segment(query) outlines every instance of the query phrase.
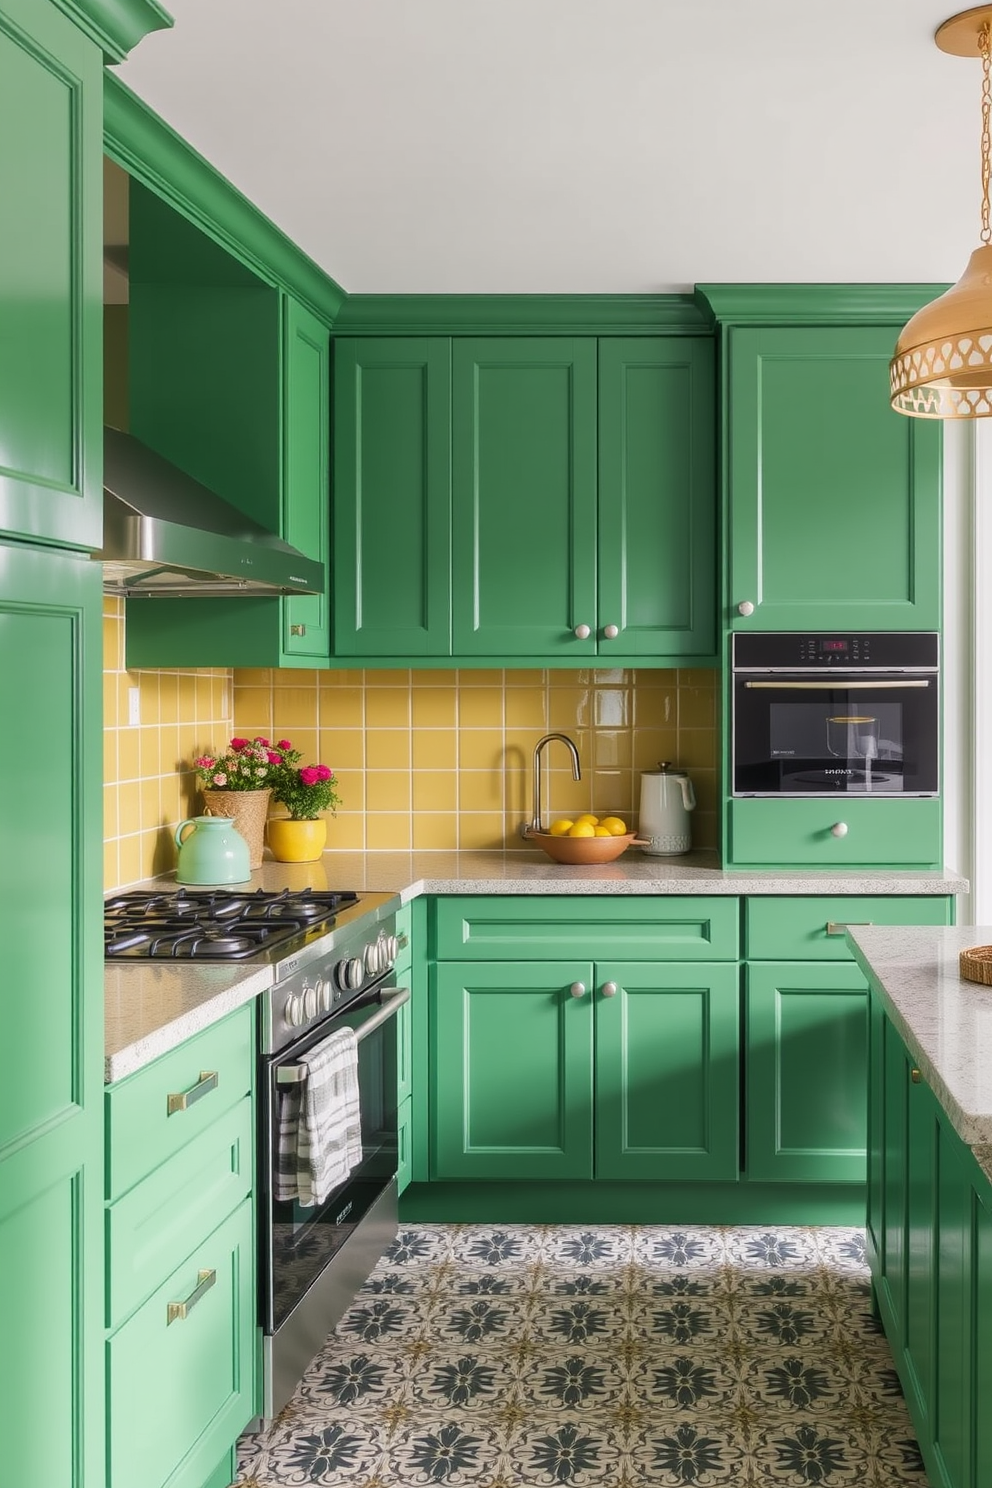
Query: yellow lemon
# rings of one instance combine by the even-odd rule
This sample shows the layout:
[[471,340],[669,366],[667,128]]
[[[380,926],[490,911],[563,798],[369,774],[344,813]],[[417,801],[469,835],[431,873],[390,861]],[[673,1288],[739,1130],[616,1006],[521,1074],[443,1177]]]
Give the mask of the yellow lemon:
[[610,837],[614,835],[607,826],[600,824],[593,829],[595,837]]
[[614,816],[608,816],[600,820],[600,825],[606,828],[611,836],[626,835],[628,830],[624,821],[618,817]]
[[587,824],[594,827],[599,824],[599,819],[594,815],[586,813],[581,815],[575,819],[575,824]]
[[556,819],[549,827],[549,834],[555,836],[563,836],[568,834],[573,825],[572,819]]
[[571,837],[591,837],[595,836],[595,829],[593,825],[588,822],[582,821],[577,821],[569,830],[567,835]]

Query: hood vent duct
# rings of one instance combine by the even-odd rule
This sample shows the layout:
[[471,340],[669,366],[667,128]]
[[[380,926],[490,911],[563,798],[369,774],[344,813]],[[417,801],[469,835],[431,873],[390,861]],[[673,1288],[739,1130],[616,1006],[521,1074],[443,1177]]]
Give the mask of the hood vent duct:
[[112,593],[151,597],[317,593],[324,589],[324,567],[270,532],[131,435],[106,426],[104,433],[104,547],[92,556],[104,566],[104,588]]

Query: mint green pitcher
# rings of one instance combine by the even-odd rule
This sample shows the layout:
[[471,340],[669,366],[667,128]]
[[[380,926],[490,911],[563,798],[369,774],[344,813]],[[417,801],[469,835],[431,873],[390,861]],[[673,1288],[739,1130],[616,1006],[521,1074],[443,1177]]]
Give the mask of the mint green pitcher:
[[[183,884],[220,885],[246,883],[250,878],[250,858],[248,845],[229,818],[220,816],[201,816],[184,820],[176,827],[175,838],[178,854],[176,881]],[[183,831],[189,827],[193,829],[184,838]]]

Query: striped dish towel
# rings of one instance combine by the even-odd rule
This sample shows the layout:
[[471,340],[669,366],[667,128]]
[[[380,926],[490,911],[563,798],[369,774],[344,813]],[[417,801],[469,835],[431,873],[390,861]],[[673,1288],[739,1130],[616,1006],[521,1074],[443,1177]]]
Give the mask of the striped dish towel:
[[306,1079],[284,1091],[280,1107],[276,1197],[283,1201],[297,1200],[302,1207],[311,1207],[324,1201],[362,1159],[357,1040],[353,1028],[341,1028],[300,1058],[300,1063],[306,1066]]

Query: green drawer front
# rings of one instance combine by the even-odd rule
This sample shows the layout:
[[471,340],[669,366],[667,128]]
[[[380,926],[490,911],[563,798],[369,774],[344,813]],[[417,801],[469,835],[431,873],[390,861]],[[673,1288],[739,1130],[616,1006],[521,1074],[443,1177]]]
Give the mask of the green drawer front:
[[[254,1413],[253,1361],[255,1336],[254,1231],[251,1202],[247,1199],[208,1237],[108,1342],[109,1488],[201,1488]],[[168,1305],[189,1300],[206,1272],[215,1272],[215,1281],[192,1305],[186,1317],[169,1322]]]
[[400,1106],[398,1112],[398,1152],[397,1185],[398,1193],[402,1193],[409,1184],[412,1177],[412,1099],[408,1097]]
[[[254,1008],[249,1004],[107,1091],[107,1196],[114,1200],[210,1126],[217,1118],[251,1091],[254,1056]],[[185,1094],[191,1101],[186,1108],[169,1113],[170,1098]],[[216,1075],[216,1082],[201,1078]],[[198,1086],[204,1093],[197,1098]]]
[[437,960],[490,961],[503,959],[525,961],[570,957],[689,961],[737,960],[739,951],[738,904],[736,897],[595,896],[498,896],[438,899],[435,904],[435,939]]
[[745,955],[752,960],[850,960],[852,956],[845,933],[846,925],[943,925],[952,923],[949,898],[938,896],[873,897],[869,896],[830,897],[750,897],[745,904]]
[[253,1122],[251,1097],[246,1097],[107,1210],[107,1326],[115,1328],[171,1273],[177,1259],[207,1236],[251,1192],[253,1169]]
[[[730,804],[731,841],[734,864],[844,866],[879,865],[936,866],[940,860],[941,828],[940,801],[931,799],[859,801],[833,799],[821,801],[801,800],[736,800]],[[834,836],[831,829],[840,822],[847,826],[846,835]]]

